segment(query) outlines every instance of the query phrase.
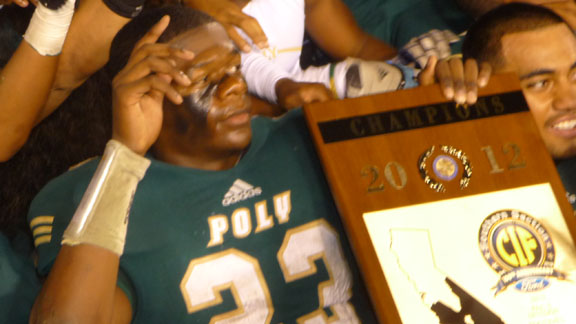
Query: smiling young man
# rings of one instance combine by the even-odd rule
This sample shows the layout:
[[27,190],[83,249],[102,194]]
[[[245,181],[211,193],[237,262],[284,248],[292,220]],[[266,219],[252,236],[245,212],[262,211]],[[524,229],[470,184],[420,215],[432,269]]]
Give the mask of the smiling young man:
[[[576,183],[572,180],[576,167],[574,160],[576,153],[576,37],[573,31],[562,18],[550,10],[543,7],[527,4],[515,3],[502,6],[481,17],[469,31],[463,45],[463,53],[466,58],[474,58],[480,62],[486,62],[492,65],[495,72],[516,72],[520,79],[522,90],[547,149],[556,161],[558,169],[567,190],[572,193],[576,192]],[[576,197],[569,197],[574,207],[576,207]]]
[[[207,323],[212,322],[247,323],[321,323],[335,320],[339,323],[376,323],[356,268],[333,203],[311,144],[301,112],[296,110],[277,120],[261,118],[251,119],[246,85],[238,71],[240,57],[222,27],[206,16],[190,9],[168,7],[138,16],[119,33],[112,46],[110,72],[122,69],[114,78],[114,141],[107,149],[100,163],[90,162],[51,182],[34,200],[29,216],[39,256],[38,271],[48,277],[32,311],[31,323]],[[149,163],[137,154],[145,154],[153,143],[149,153],[150,165],[134,196],[131,211],[132,191]],[[165,14],[171,17],[167,28]],[[150,33],[142,35],[154,25]]]

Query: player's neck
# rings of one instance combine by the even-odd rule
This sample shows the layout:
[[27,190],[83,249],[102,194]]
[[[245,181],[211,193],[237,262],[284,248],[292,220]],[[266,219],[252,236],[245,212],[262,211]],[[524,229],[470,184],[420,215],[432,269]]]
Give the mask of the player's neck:
[[242,156],[242,152],[232,152],[228,155],[220,154],[191,154],[190,152],[174,150],[164,150],[155,148],[153,151],[155,158],[166,163],[185,167],[204,170],[217,171],[226,170],[234,167],[238,163]]
[[157,141],[153,147],[152,152],[155,158],[166,163],[191,168],[216,171],[229,169],[235,166],[241,158],[244,152],[242,149],[232,150],[218,149],[214,147],[201,136],[193,135],[184,135],[175,133],[168,131],[162,131]]

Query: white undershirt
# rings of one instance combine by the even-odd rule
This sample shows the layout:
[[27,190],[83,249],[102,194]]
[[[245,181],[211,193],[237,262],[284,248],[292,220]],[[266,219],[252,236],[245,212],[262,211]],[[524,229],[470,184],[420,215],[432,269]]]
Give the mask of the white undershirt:
[[[249,91],[272,102],[277,102],[277,97],[275,91],[275,85],[278,80],[288,78],[298,82],[319,82],[330,88],[329,65],[309,68],[303,71],[300,66],[300,58],[305,28],[305,0],[252,0],[243,8],[243,12],[257,19],[268,39],[269,48],[261,50],[251,42],[247,36],[240,31],[253,47],[251,53],[242,53],[242,72],[247,82]],[[341,76],[336,81],[336,87],[339,93],[344,93],[344,71],[336,71],[335,75]],[[337,70],[343,70],[346,66],[337,66]]]

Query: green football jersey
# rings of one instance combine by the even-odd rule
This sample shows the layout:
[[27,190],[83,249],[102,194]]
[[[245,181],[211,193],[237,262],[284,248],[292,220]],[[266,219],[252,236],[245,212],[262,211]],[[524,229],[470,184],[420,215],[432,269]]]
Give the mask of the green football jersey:
[[556,167],[559,175],[566,190],[566,194],[568,199],[576,213],[576,180],[573,175],[576,174],[576,158],[568,158],[570,159],[556,160]]
[[30,242],[27,235],[22,234],[11,241],[4,234],[0,233],[0,323],[4,324],[24,324],[29,322],[29,315],[36,296],[40,290],[41,283],[36,274],[30,249],[28,246]]
[[[130,217],[124,254],[121,258],[121,273],[119,284],[133,301],[134,323],[328,323],[376,323],[375,319],[345,237],[338,215],[316,156],[301,111],[294,111],[277,120],[258,118],[253,119],[253,138],[249,149],[235,167],[224,171],[207,171],[176,166],[153,160],[135,195]],[[61,237],[97,165],[96,160],[52,181],[33,202],[29,219],[36,227],[45,221],[52,227],[51,233],[35,236],[39,257],[39,272],[47,274],[59,250]]]

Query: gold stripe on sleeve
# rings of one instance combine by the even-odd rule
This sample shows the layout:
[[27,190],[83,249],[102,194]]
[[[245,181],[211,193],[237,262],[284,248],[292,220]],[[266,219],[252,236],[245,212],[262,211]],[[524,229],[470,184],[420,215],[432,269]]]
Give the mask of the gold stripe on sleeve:
[[54,220],[54,216],[36,216],[30,223],[30,227],[33,228],[41,224],[47,224],[51,225],[52,224]]

